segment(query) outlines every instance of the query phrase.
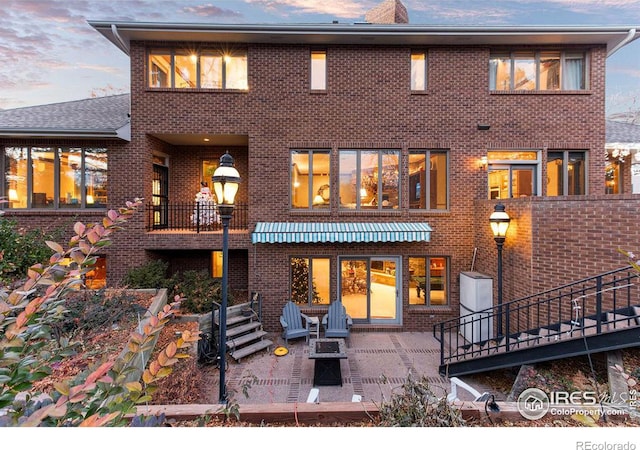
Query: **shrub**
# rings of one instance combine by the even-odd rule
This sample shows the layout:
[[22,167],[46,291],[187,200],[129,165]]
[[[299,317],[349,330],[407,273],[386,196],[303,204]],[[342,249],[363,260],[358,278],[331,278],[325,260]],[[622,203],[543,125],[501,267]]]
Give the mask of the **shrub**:
[[[212,278],[206,270],[190,270],[176,273],[172,279],[172,283],[175,295],[182,297],[181,307],[188,312],[199,314],[206,313],[211,311],[213,302],[221,304],[222,300],[222,286],[220,281]],[[229,306],[234,304],[234,297],[228,288],[227,302]]]
[[161,260],[152,260],[143,265],[129,270],[123,280],[123,284],[131,288],[140,289],[152,289],[167,288],[170,286],[170,282],[167,277],[168,263]]

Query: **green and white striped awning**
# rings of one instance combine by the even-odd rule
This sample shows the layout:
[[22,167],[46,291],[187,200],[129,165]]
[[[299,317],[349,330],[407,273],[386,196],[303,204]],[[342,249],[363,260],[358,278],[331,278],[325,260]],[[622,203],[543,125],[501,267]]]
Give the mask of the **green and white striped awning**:
[[396,222],[339,223],[297,222],[293,223],[283,222],[258,222],[252,236],[252,243],[348,243],[371,242],[429,242],[432,229],[427,223],[409,222],[400,223]]

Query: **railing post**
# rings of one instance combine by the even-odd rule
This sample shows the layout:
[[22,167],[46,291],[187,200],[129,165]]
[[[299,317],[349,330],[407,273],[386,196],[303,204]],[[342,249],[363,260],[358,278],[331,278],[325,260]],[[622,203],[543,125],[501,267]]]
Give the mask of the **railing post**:
[[505,338],[505,345],[506,347],[505,349],[508,353],[510,342],[509,344],[510,338],[510,303],[506,303],[505,306],[505,328],[506,328],[504,336]]
[[601,334],[602,322],[602,317],[601,319],[602,311],[602,277],[597,275],[596,282],[596,321],[597,319],[596,328],[597,335]]
[[444,365],[444,322],[440,322],[440,356],[440,366]]

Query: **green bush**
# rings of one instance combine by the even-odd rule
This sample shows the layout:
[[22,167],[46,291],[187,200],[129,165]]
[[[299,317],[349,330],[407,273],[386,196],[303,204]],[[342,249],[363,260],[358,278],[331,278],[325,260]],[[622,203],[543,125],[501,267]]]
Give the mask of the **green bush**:
[[171,285],[170,279],[167,278],[168,263],[161,260],[152,260],[143,265],[129,270],[126,274],[123,280],[123,285],[136,289],[152,289],[169,288]]
[[0,282],[7,284],[17,280],[23,277],[29,267],[34,264],[46,262],[53,252],[45,243],[46,240],[56,240],[58,232],[49,235],[37,229],[27,230],[18,228],[17,221],[10,219],[0,218]]
[[[174,292],[173,293],[182,297],[181,308],[188,312],[199,314],[206,313],[211,311],[213,302],[220,304],[222,301],[222,286],[219,280],[211,278],[210,274],[205,270],[190,270],[176,273],[172,279]],[[228,305],[233,305],[234,301],[232,293],[228,291],[227,299]]]

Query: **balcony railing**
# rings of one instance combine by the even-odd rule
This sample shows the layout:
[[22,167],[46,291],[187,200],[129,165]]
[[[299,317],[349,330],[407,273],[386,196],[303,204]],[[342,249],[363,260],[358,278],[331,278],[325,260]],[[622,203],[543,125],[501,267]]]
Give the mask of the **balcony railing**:
[[[217,205],[205,205],[195,202],[186,202],[184,203],[168,203],[164,205],[154,205],[150,203],[146,205],[146,231],[191,231],[196,233],[222,231],[222,226]],[[244,204],[236,204],[235,208],[229,224],[229,230],[248,230],[248,205]]]

